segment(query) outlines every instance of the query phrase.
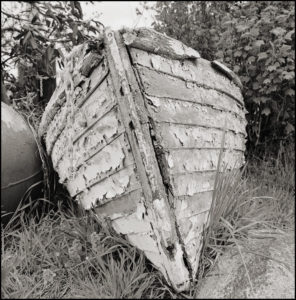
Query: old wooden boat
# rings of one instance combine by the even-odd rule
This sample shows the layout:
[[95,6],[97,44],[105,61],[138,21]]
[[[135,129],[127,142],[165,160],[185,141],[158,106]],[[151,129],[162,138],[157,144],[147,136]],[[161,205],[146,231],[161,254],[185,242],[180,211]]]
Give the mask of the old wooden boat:
[[246,128],[245,111],[239,79],[227,68],[218,62],[210,62],[201,58],[198,52],[171,38],[149,29],[142,28],[137,30],[105,31],[103,38],[99,41],[87,43],[74,49],[68,59],[59,84],[44,113],[39,131],[61,181],[71,194],[86,210],[93,208],[101,220],[106,220],[119,233],[124,234],[129,242],[143,251],[147,257],[163,274],[169,283],[178,291],[186,290],[197,272],[202,243],[202,236],[211,204],[219,153],[223,151],[222,164],[229,169],[238,168],[244,163]]

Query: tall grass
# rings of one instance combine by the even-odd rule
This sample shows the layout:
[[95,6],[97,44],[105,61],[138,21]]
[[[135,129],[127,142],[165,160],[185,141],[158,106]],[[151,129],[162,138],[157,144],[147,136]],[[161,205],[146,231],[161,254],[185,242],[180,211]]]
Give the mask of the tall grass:
[[274,229],[281,231],[294,227],[294,195],[295,191],[294,178],[295,156],[292,148],[281,152],[277,159],[267,158],[251,161],[241,170],[237,169],[230,172],[221,169],[217,177],[214,204],[210,213],[209,224],[203,252],[201,256],[198,280],[187,293],[178,294],[168,287],[163,277],[143,255],[140,251],[128,244],[124,238],[102,227],[93,213],[80,210],[63,189],[57,189],[55,205],[48,207],[39,218],[34,217],[33,211],[28,215],[29,206],[20,207],[14,222],[2,229],[1,244],[2,279],[1,294],[3,298],[151,298],[159,299],[168,298],[196,298],[198,283],[211,270],[219,256],[229,247],[236,246],[241,249],[242,245],[241,241],[254,237],[268,237]]

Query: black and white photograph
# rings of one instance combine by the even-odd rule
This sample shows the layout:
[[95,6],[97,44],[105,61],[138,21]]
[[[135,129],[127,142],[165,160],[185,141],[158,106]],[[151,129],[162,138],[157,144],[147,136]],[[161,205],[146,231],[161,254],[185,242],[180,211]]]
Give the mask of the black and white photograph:
[[295,299],[295,1],[1,1],[1,299],[291,299]]

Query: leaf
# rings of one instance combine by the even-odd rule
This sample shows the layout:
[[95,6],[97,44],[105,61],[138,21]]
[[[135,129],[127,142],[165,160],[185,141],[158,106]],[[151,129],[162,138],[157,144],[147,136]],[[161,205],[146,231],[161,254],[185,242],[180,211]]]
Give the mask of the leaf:
[[265,44],[263,40],[257,40],[253,43],[253,47],[259,48],[263,45]]
[[262,110],[261,114],[264,115],[268,116],[271,112],[270,108],[268,107],[266,107]]
[[242,53],[241,51],[237,51],[234,53],[234,57],[239,57],[243,54]]
[[73,29],[72,36],[73,40],[75,40],[77,35],[78,29],[78,27],[76,23],[74,23],[73,27],[72,31]]
[[27,42],[31,36],[32,36],[30,31],[28,31],[22,42],[23,45],[26,45],[27,43]]
[[247,63],[250,64],[251,64],[256,61],[256,58],[254,56],[250,56],[247,60]]
[[295,37],[295,30],[292,30],[290,31],[286,34],[284,38],[289,41],[293,40],[292,39],[293,33]]
[[34,50],[38,48],[38,46],[33,36],[31,35],[30,43],[32,47]]
[[77,10],[78,10],[78,14],[80,19],[83,19],[83,14],[81,6],[79,1],[74,1],[74,5]]
[[284,44],[280,49],[280,52],[283,57],[285,57],[290,56],[291,48],[291,46],[289,45]]
[[235,65],[233,69],[234,72],[237,73],[239,72],[240,68],[240,66],[236,65]]
[[24,31],[22,32],[15,37],[13,38],[16,40],[18,40],[28,32],[29,31]]
[[[246,31],[248,28],[249,30],[249,25],[237,25],[236,28],[238,33],[240,33]],[[234,21],[230,21],[228,22],[232,22]],[[226,24],[226,23],[227,22],[223,23]]]
[[224,56],[224,52],[220,50],[216,52],[216,57],[219,58],[223,58]]
[[289,89],[285,91],[285,95],[288,96],[294,97],[295,93],[295,91],[293,89],[289,88]]
[[295,131],[295,127],[291,124],[288,122],[285,128],[285,133],[288,135],[293,132]]
[[294,72],[290,72],[284,71],[283,74],[283,78],[287,80],[290,80],[295,78],[295,73]]
[[259,61],[263,59],[266,59],[268,56],[266,52],[262,52],[258,54],[257,62],[258,61]]
[[269,32],[277,36],[281,36],[285,34],[286,32],[287,31],[283,28],[281,27],[277,27],[273,29]]
[[256,38],[259,34],[259,29],[257,28],[252,28],[250,32],[251,36],[255,37]]
[[258,90],[260,87],[258,83],[259,82],[254,82],[252,86],[254,90]]
[[277,61],[276,63],[272,65],[267,67],[267,70],[270,72],[277,70],[280,66],[280,65]]

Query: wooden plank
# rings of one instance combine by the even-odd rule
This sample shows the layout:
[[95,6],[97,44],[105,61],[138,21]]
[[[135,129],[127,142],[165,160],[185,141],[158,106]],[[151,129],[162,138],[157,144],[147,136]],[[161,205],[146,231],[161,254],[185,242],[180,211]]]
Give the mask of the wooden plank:
[[243,86],[238,76],[231,70],[226,66],[220,62],[215,60],[211,62],[212,67],[217,70],[221,72],[234,82],[241,90],[243,90]]
[[[195,148],[205,148],[209,149],[211,148],[216,149],[221,147],[221,143],[223,134],[223,129],[207,128],[206,127],[186,126],[177,124],[165,123],[155,123],[156,130],[160,138],[161,144],[164,149]],[[239,133],[235,133],[231,131],[226,131],[225,136],[225,143],[224,147],[227,148],[245,151],[245,147],[246,139],[243,135]]]
[[130,51],[133,62],[136,66],[143,66],[181,79],[190,82],[194,82],[198,84],[224,93],[236,99],[240,104],[244,104],[241,89],[231,80],[213,68],[211,62],[201,58],[194,62],[190,60],[173,60],[151,53],[137,49],[131,47]]
[[178,220],[182,220],[182,219],[186,220],[192,217],[193,216],[197,215],[197,216],[206,212],[210,209],[212,201],[213,191],[204,191],[206,192],[201,192],[193,195],[191,196],[180,196],[175,198],[175,207],[176,217]]
[[[76,89],[76,95],[73,103],[68,102],[64,104],[56,114],[51,122],[47,126],[47,130],[45,138],[47,151],[49,155],[50,155],[54,145],[57,140],[59,136],[66,126],[69,121],[72,126],[72,121],[67,119],[74,113],[74,128],[75,134],[79,134],[79,132],[83,131],[88,126],[86,122],[92,122],[94,117],[100,118],[104,114],[105,110],[110,109],[110,105],[114,105],[115,103],[114,97],[112,98],[108,93],[108,84],[105,80],[101,85],[101,81],[107,73],[104,75],[101,71],[99,79],[96,75],[94,78],[98,81],[96,85],[91,92],[87,94],[90,82],[84,84],[86,84],[83,88],[77,87]],[[84,109],[80,107],[84,102],[88,103],[92,103],[92,107]],[[100,67],[96,69],[100,71]],[[79,92],[77,92],[78,88]],[[89,112],[93,111],[93,113]]]
[[133,165],[119,171],[112,176],[108,177],[92,186],[76,196],[76,199],[84,209],[91,209],[94,205],[94,207],[111,201],[115,198],[131,192],[135,190],[140,189],[141,187],[135,173],[134,165]]
[[55,144],[52,152],[52,156],[53,166],[56,167],[59,161],[69,152],[73,153],[73,166],[77,167],[80,165],[95,153],[101,149],[110,142],[117,136],[123,133],[124,129],[119,118],[117,106],[110,111],[101,119],[92,126],[90,127],[75,141],[75,135],[72,139],[71,132],[72,128],[66,128],[64,133],[59,137]]
[[[132,235],[134,239],[136,237],[145,235],[145,236],[153,234],[153,232],[150,221],[149,220],[145,220],[145,213],[143,218],[136,213],[131,214],[128,216],[121,217],[116,219],[112,221],[112,225],[113,227],[118,233],[123,234],[128,234],[129,238]],[[153,243],[156,247],[156,244],[155,239]],[[146,246],[150,247],[152,246],[146,244]],[[153,249],[158,249],[155,247],[153,247]]]
[[195,103],[177,100],[153,97],[149,97],[147,106],[150,115],[154,120],[156,122],[164,122],[177,124],[196,125],[204,127],[224,129],[224,125],[226,120],[226,130],[231,130],[235,132],[239,132],[245,134],[247,122],[242,116],[238,116],[232,113],[218,110],[208,106],[200,105],[199,103]]
[[214,182],[216,174],[216,171],[212,171],[208,172],[198,172],[179,174],[173,175],[170,177],[170,181],[173,188],[173,193],[175,197],[184,196],[191,196],[197,193],[209,191],[213,190],[214,186]]
[[172,59],[196,59],[200,57],[199,53],[195,50],[187,46],[181,42],[151,29],[145,28],[141,28],[137,29],[132,29],[134,30],[125,29],[121,31],[123,36],[124,42],[127,46],[140,49],[151,52],[166,56]]
[[109,202],[99,205],[95,208],[94,209],[96,214],[97,214],[104,218],[108,218],[112,220],[117,218],[120,217],[127,216],[135,212],[136,211],[139,200],[143,197],[142,190],[143,189],[138,189],[128,193],[130,194],[120,196],[116,198]]
[[198,103],[205,105],[211,106],[217,109],[228,111],[232,111],[237,112],[237,109],[233,108],[237,105],[235,100],[224,93],[213,89],[208,89],[191,82],[187,82],[181,79],[168,75],[143,67],[140,67],[137,69],[142,82],[144,92],[149,96],[152,96],[160,98],[165,98],[176,99]]
[[75,88],[75,98],[74,103],[80,108],[89,97],[91,97],[94,92],[96,92],[97,88],[104,82],[109,73],[109,71],[106,60],[105,59],[100,62],[100,63],[92,72],[89,77],[85,78],[84,79],[80,84],[80,85]]
[[47,132],[44,138],[45,142],[46,148],[48,155],[51,155],[53,147],[56,142],[62,131],[65,127],[67,123],[67,117],[69,114],[69,109],[68,107],[65,103],[56,114],[50,124],[48,124],[47,131]]
[[[184,282],[189,281],[189,272],[184,263],[181,246],[176,232],[175,223],[168,201],[155,155],[152,143],[148,124],[141,124],[136,103],[139,101],[143,104],[143,99],[134,99],[135,94],[132,91],[139,88],[128,54],[119,34],[116,35],[116,41],[112,31],[106,29],[105,36],[105,42],[108,60],[115,90],[124,123],[131,147],[134,155],[141,184],[142,184],[147,217],[153,225],[153,238],[150,242],[146,240],[146,247],[150,248],[153,240],[158,250],[158,254],[153,262],[158,266],[160,260],[166,272],[164,274],[169,282],[170,280],[177,290],[181,290],[184,286]],[[141,249],[141,242],[138,237],[134,241],[135,245]],[[146,254],[151,253],[147,250]],[[170,250],[172,246],[174,251]]]
[[[99,82],[107,75],[108,71],[106,64],[103,60],[103,57],[94,61],[88,61],[93,65],[88,67],[82,63],[81,66],[82,69],[90,68],[88,71],[88,77],[82,76],[78,72],[75,80],[76,84],[74,92],[76,98],[73,101],[75,105],[79,105],[80,102],[83,102],[89,90],[94,90]],[[61,78],[59,85],[54,92],[48,104],[45,109],[39,126],[38,133],[40,137],[44,135],[47,131],[48,126],[53,120],[56,115],[60,109],[61,106],[65,104],[66,100],[65,91],[65,84]],[[79,61],[82,58],[78,58]],[[98,63],[98,65],[95,64]],[[92,68],[95,67],[95,69]]]
[[50,100],[47,105],[43,114],[39,125],[38,132],[39,137],[42,137],[46,132],[49,125],[52,121],[56,114],[60,109],[62,105],[66,102],[66,99],[64,87],[62,84],[59,84],[55,90]]
[[112,176],[115,173],[126,167],[134,164],[134,160],[132,155],[126,148],[126,141],[123,134],[118,139],[114,140],[91,158],[82,164],[75,173],[74,177],[69,179],[66,183],[67,188],[71,196],[72,197],[84,190],[96,182],[103,180],[104,178]]
[[199,215],[200,216],[195,216],[189,219],[183,220],[180,223],[180,232],[184,238],[184,244],[186,248],[188,255],[188,259],[191,266],[194,274],[196,274],[197,269],[199,261],[199,257],[200,253],[199,252],[201,248],[203,240],[203,231],[206,221],[208,215],[208,211],[204,213]]
[[[168,173],[172,175],[175,174],[196,172],[203,171],[213,171],[217,170],[218,166],[219,155],[221,150],[219,149],[176,149],[174,150],[169,150],[165,152],[165,158],[167,162],[168,168]],[[237,168],[241,167],[245,163],[244,155],[243,151],[237,151],[230,149],[223,151],[221,165],[222,170]]]

